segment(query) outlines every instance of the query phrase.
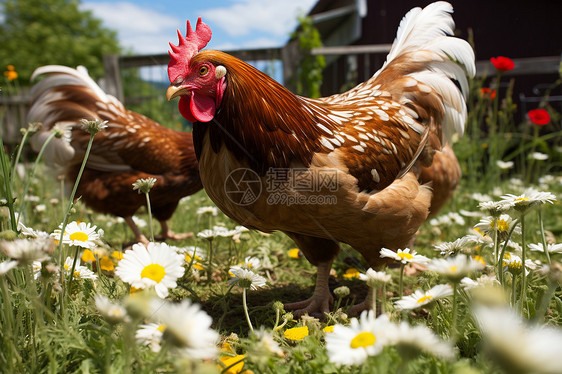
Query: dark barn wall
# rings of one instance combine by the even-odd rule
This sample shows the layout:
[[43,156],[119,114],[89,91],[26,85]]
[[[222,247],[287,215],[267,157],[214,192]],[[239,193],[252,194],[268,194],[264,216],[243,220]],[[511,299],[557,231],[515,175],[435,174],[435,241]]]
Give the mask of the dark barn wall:
[[[458,36],[468,40],[471,29],[477,60],[488,60],[492,57],[501,55],[513,58],[524,57],[559,56],[562,52],[562,1],[555,0],[513,1],[467,0],[451,0]],[[391,43],[395,36],[398,25],[406,12],[417,5],[423,7],[433,2],[426,0],[422,1],[408,0],[368,0],[368,13],[362,23],[362,37],[354,45]],[[326,69],[323,94],[327,95],[340,92],[344,85],[345,75],[341,74],[346,57],[342,57],[333,65]],[[520,76],[515,79],[516,89],[530,97],[533,86],[539,83],[551,83],[556,80],[557,74],[525,77]],[[370,65],[366,67],[363,58],[359,56],[358,65],[357,83],[366,79],[380,67],[386,56],[372,56],[365,62]]]

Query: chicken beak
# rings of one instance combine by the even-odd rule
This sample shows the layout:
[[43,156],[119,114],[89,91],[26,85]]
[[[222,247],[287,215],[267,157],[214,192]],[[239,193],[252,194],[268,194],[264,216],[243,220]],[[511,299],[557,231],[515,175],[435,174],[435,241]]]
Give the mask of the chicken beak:
[[180,86],[170,85],[166,92],[166,97],[168,101],[178,96],[191,94],[189,93],[191,92],[187,87],[183,86]]

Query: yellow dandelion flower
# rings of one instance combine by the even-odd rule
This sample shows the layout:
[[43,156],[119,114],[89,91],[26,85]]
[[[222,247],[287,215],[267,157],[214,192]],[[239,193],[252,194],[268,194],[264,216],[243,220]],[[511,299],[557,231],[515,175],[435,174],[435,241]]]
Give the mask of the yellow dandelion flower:
[[81,257],[81,260],[84,262],[91,262],[95,261],[95,257],[92,251],[88,249],[85,249]]
[[114,269],[114,265],[112,260],[107,256],[103,256],[100,260],[100,264],[101,270],[109,271],[113,271]]
[[288,254],[290,258],[297,259],[301,258],[301,256],[300,249],[296,248],[295,248],[288,250]]
[[[218,365],[219,369],[223,370],[222,373],[230,374],[247,373],[247,371],[243,371],[245,355],[237,355],[235,356],[224,356],[220,357],[220,362],[221,360],[222,365]],[[224,370],[225,368],[229,368],[225,371]]]
[[307,336],[309,335],[309,330],[307,326],[301,326],[303,327],[298,327],[287,329],[284,333],[285,338],[296,341],[299,341],[303,339]]
[[8,81],[12,81],[18,78],[18,74],[15,70],[15,68],[13,65],[9,65],[8,64],[6,72],[5,70],[3,75],[7,77]]
[[111,257],[115,258],[117,261],[121,261],[119,260],[123,259],[123,253],[119,251],[113,251],[111,255]]
[[343,275],[344,278],[347,279],[359,278],[360,273],[357,269],[353,268],[349,268],[351,269],[347,269],[345,273]]

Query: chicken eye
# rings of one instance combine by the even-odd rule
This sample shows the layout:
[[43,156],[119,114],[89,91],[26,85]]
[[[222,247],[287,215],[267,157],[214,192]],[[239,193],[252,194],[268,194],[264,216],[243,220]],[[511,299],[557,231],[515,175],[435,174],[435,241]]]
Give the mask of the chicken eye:
[[207,66],[201,66],[199,69],[199,75],[201,76],[205,76],[209,71],[209,67]]

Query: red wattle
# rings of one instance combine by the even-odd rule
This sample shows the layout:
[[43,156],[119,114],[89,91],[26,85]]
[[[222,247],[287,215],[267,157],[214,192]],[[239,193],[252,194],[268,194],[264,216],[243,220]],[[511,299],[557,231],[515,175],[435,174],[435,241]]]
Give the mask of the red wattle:
[[199,95],[194,91],[192,91],[191,96],[190,106],[191,113],[198,121],[203,122],[209,122],[214,118],[216,105],[215,100],[208,96]]
[[193,115],[191,111],[190,106],[191,96],[187,97],[188,96],[181,96],[178,105],[180,113],[183,117],[192,123],[196,122],[197,120]]

